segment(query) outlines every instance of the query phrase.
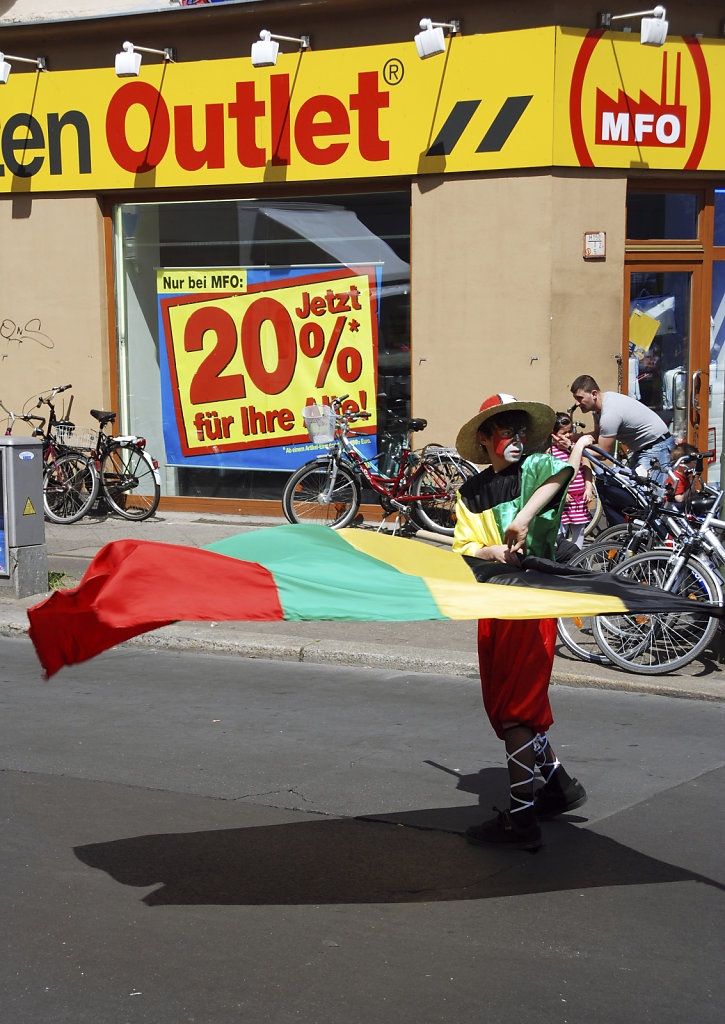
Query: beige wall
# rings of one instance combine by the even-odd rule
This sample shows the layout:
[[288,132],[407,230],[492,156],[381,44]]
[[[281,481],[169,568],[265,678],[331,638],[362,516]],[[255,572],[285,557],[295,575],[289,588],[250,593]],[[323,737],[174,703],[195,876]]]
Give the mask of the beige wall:
[[0,400],[15,412],[40,392],[61,384],[72,383],[75,396],[72,417],[78,425],[92,425],[88,409],[106,406],[111,396],[108,359],[107,305],[102,217],[96,197],[70,196],[43,198],[22,194],[0,198],[0,322]]
[[[561,176],[544,173],[515,174],[511,176],[421,180],[412,189],[413,413],[430,421],[424,439],[453,443],[458,426],[473,414],[485,398],[497,391],[509,392],[522,399],[542,400],[559,407],[570,404],[568,385],[579,372],[598,374],[603,387],[617,388],[617,365],[614,357],[621,349],[625,197],[625,178],[574,173]],[[593,264],[583,260],[583,234],[594,229],[607,231],[607,259]]]

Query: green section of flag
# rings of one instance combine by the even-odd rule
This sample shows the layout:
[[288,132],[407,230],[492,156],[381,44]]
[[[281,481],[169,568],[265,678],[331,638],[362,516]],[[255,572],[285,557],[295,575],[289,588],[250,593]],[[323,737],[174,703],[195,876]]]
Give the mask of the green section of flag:
[[389,564],[357,550],[336,532],[325,526],[300,524],[277,527],[273,529],[249,531],[206,546],[207,550],[240,560],[258,563],[272,573],[286,620],[316,620],[414,621],[445,618],[423,579],[403,573]]

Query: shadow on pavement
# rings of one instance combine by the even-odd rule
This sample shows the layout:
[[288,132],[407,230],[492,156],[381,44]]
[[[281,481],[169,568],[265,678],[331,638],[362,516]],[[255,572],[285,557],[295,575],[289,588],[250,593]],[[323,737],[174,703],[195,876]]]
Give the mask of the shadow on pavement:
[[458,831],[481,817],[479,808],[455,807],[415,811],[376,819],[327,819],[258,827],[173,834],[146,835],[74,848],[76,856],[86,865],[106,872],[124,886],[157,887],[142,898],[148,906],[189,905],[292,905],[362,903],[402,903],[481,899],[597,887],[697,881],[722,889],[718,882],[640,853],[613,840],[579,828],[562,820],[544,825],[545,846],[536,856],[509,849],[473,847],[457,834],[440,830],[436,822],[457,823]]

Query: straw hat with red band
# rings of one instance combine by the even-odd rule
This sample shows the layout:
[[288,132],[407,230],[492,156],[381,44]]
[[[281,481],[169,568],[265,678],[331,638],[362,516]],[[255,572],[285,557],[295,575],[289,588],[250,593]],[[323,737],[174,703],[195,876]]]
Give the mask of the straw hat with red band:
[[490,461],[487,451],[478,440],[478,430],[490,418],[501,413],[520,411],[527,414],[529,419],[525,450],[528,452],[537,448],[547,440],[554,427],[556,415],[554,410],[545,404],[529,402],[519,402],[511,394],[495,394],[484,401],[478,413],[474,416],[460,429],[456,441],[456,449],[462,457],[481,466]]

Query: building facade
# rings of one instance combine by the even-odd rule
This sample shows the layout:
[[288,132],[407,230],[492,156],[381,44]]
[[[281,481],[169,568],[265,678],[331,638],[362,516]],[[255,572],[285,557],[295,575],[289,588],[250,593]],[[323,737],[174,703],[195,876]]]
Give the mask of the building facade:
[[[311,3],[229,2],[20,23],[0,14],[3,50],[25,58],[47,57],[47,70],[15,62],[0,92],[1,398],[15,410],[55,384],[74,383],[72,419],[88,424],[90,407],[117,409],[121,431],[143,434],[160,465],[166,507],[216,507],[221,511],[276,510],[286,475],[315,451],[302,421],[302,407],[341,395],[372,414],[366,451],[386,451],[396,413],[429,420],[419,442],[453,443],[458,427],[495,390],[566,408],[573,377],[591,372],[605,389],[626,391],[659,411],[677,436],[718,451],[709,473],[717,480],[722,449],[725,319],[725,143],[718,129],[725,93],[721,14],[716,4],[694,3],[670,12],[667,39],[661,47],[641,44],[638,18],[613,30],[597,27],[600,3],[520,3],[511,12],[489,2],[386,5],[375,0],[315,0]],[[422,13],[461,27],[442,29],[443,51],[421,60],[414,41]],[[284,37],[274,64],[252,63],[249,50],[264,28]],[[142,59],[138,75],[117,76],[113,61],[129,39]]]

